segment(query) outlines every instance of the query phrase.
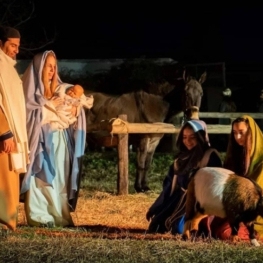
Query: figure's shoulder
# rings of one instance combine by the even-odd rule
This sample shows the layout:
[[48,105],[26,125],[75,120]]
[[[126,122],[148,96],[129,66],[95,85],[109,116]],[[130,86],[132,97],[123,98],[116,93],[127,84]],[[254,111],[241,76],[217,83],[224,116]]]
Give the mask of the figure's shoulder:
[[220,153],[217,151],[218,150],[212,147],[211,147],[207,149],[204,154],[202,160],[201,158],[200,167],[204,167],[208,165],[210,163],[218,163],[219,166],[220,162],[222,166],[221,158],[220,157]]
[[210,155],[213,153],[217,154],[219,157],[220,155],[217,149],[212,147],[210,147],[206,150],[205,154]]
[[2,61],[0,57],[0,74],[5,71],[8,71],[10,69],[10,65],[4,61],[3,60]]

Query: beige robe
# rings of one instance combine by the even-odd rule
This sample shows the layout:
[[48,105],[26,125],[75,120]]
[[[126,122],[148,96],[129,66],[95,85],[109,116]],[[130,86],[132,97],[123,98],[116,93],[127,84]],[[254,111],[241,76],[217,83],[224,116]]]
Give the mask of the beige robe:
[[21,79],[20,79],[15,67],[16,61],[7,56],[0,48],[0,124],[0,136],[9,131],[13,132],[16,149],[15,153],[8,154],[1,152],[0,155],[0,174],[1,178],[0,183],[0,223],[3,228],[8,228],[12,230],[16,230],[17,220],[17,216],[19,201],[19,173],[26,172],[26,168],[28,161],[28,144],[26,126],[26,116],[25,103]]

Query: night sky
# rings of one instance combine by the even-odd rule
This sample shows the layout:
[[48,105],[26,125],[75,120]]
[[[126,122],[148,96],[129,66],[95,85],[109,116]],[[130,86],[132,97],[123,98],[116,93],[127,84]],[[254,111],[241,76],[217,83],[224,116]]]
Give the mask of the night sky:
[[145,57],[149,58],[160,57],[168,57],[178,61],[196,63],[225,61],[230,62],[262,63],[263,59],[263,35],[262,31],[263,21],[263,5],[253,6],[244,5],[239,6],[223,6],[223,3],[209,6],[196,3],[191,5],[188,3],[178,6],[177,2],[169,4],[145,6],[127,2],[118,6],[104,6],[103,1],[95,7],[88,2],[75,0],[71,5],[66,4],[56,8],[52,2],[46,1],[42,4],[38,3],[36,9],[37,16],[33,23],[38,29],[43,28],[51,35],[54,31],[56,35],[54,43],[43,48],[44,50],[52,48],[60,59],[123,58]]

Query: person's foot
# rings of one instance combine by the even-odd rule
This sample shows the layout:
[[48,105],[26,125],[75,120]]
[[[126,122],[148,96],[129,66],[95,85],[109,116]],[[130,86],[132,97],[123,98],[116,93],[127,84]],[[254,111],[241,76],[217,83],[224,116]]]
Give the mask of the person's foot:
[[48,222],[40,224],[40,227],[53,228],[54,227],[54,223],[52,221],[48,221]]
[[48,221],[50,222],[47,222],[47,227],[50,228],[54,228],[54,223],[52,221]]

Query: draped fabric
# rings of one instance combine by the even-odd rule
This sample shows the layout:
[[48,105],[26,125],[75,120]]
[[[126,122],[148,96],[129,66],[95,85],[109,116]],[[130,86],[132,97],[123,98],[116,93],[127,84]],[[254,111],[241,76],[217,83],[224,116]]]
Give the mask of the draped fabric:
[[20,173],[24,172],[26,171],[26,167],[29,161],[28,156],[29,151],[28,148],[28,140],[27,131],[25,126],[26,118],[26,114],[25,103],[21,80],[15,68],[16,61],[7,56],[0,48],[0,106],[7,120],[9,128],[12,133],[16,148],[16,152],[21,154],[21,158],[22,162],[21,167],[16,168],[14,162],[13,169]]
[[[168,173],[163,182],[163,190],[152,205],[150,207],[146,215],[147,219],[152,218],[148,228],[148,232],[158,232],[163,233],[170,230],[174,234],[178,233],[182,235],[184,220],[186,196],[186,191],[192,171],[198,168],[206,166],[215,167],[222,167],[222,162],[216,150],[210,147],[206,124],[200,120],[190,120],[185,123],[178,135],[176,144],[179,150],[177,157],[174,162],[170,167]],[[185,127],[189,127],[189,124],[193,130],[197,139],[197,145],[190,150],[189,151],[183,142],[183,131]]]
[[[30,181],[32,173],[32,167],[35,162],[34,160],[36,155],[43,151],[41,141],[43,141],[42,131],[45,130],[45,134],[51,133],[51,129],[49,127],[45,127],[42,129],[41,120],[42,122],[42,110],[47,101],[44,96],[44,86],[42,80],[42,72],[46,58],[49,52],[45,52],[42,54],[38,54],[34,56],[33,60],[28,67],[22,77],[24,93],[26,104],[26,114],[27,116],[26,121],[30,153],[30,159],[31,161],[28,167],[28,170],[23,179],[21,189],[21,194],[25,193],[29,188]],[[63,82],[58,78],[59,85]]]
[[[23,85],[26,102],[27,120],[27,127],[29,139],[30,155],[31,162],[22,182],[21,190],[21,194],[26,193],[26,198],[27,216],[29,220],[34,226],[38,223],[46,223],[47,219],[43,222],[42,218],[48,218],[56,225],[65,225],[71,220],[61,220],[65,217],[69,218],[69,210],[74,211],[76,203],[80,177],[81,164],[80,160],[84,153],[84,149],[86,137],[86,123],[84,111],[83,109],[77,118],[77,125],[70,128],[54,130],[53,126],[51,127],[50,123],[59,119],[55,109],[50,102],[44,96],[44,86],[42,80],[42,72],[46,58],[51,51],[47,51],[42,54],[36,55],[23,75]],[[58,75],[58,86],[55,92],[73,85],[62,82]],[[42,216],[36,215],[40,210],[50,214],[45,217],[41,212]],[[39,199],[38,204],[32,201],[33,197]],[[65,216],[65,205],[61,202],[66,202],[68,207]],[[46,208],[52,204],[54,209]]]
[[[233,150],[235,142],[233,136],[230,136],[230,138],[225,159],[224,166],[225,167],[234,171],[237,172],[234,168],[240,166],[243,162],[246,168],[247,166],[247,171],[244,175],[254,180],[263,188],[263,135],[259,127],[253,118],[247,115],[243,115],[242,118],[247,119],[249,124],[250,132],[249,141],[247,145],[249,149],[245,150],[246,154],[242,154],[243,160],[239,158],[233,154]],[[255,228],[261,238],[263,238],[263,217],[258,217],[255,223]],[[239,150],[242,151],[242,149]]]
[[[17,221],[19,201],[19,172],[26,172],[26,168],[29,161],[28,156],[28,146],[26,126],[25,127],[26,117],[25,104],[22,83],[15,68],[16,61],[7,56],[0,48],[0,124],[0,136],[9,133],[13,138],[16,148],[16,152],[9,154],[0,151],[0,177],[1,175],[0,184],[0,227],[16,230],[17,225]],[[0,142],[2,145],[3,141]]]

